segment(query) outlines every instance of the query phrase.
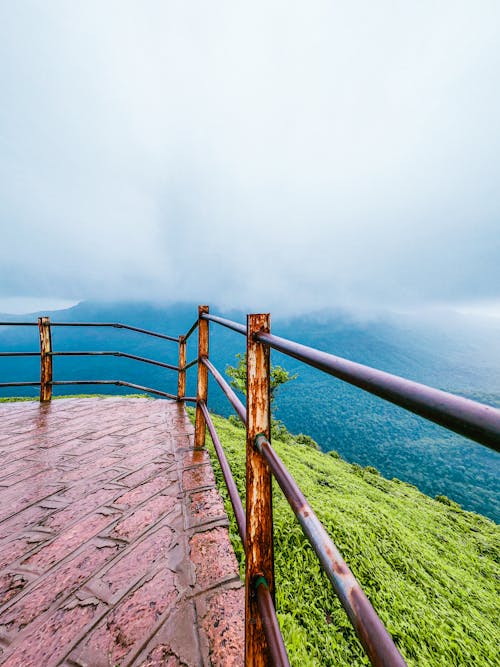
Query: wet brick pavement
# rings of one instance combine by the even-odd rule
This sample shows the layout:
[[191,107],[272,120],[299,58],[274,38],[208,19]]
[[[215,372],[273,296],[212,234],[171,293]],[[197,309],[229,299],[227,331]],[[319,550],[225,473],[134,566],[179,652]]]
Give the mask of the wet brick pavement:
[[58,665],[77,667],[169,667],[243,664],[243,592],[227,530],[228,521],[216,487],[207,451],[193,449],[193,429],[182,406],[170,401],[112,397],[104,399],[61,399],[42,406],[37,401],[0,404],[0,665],[7,667],[50,667]]

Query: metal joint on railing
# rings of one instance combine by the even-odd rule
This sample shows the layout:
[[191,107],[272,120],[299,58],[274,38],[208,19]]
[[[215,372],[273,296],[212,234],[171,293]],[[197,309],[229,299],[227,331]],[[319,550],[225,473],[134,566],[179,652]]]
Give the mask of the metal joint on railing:
[[259,433],[255,436],[254,441],[254,447],[258,452],[262,454],[262,444],[269,441],[264,433]]
[[253,584],[253,588],[256,590],[261,585],[262,585],[268,590],[269,590],[269,586],[267,581],[266,579],[263,575],[259,575],[255,577]]

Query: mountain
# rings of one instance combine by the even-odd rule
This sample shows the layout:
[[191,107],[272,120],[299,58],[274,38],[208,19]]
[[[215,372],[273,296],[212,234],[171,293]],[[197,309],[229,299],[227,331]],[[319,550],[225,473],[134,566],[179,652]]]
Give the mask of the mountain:
[[[272,359],[299,377],[280,389],[277,398],[277,415],[292,432],[310,434],[325,451],[336,450],[348,461],[376,467],[387,477],[394,477],[410,482],[429,495],[447,495],[465,508],[500,521],[499,458],[498,454],[292,359],[273,352]],[[500,407],[500,320],[491,319],[487,325],[457,314],[435,313],[432,318],[387,314],[383,317],[360,318],[341,311],[314,313],[298,318],[273,318],[273,333],[361,363]],[[104,304],[84,302],[70,309],[48,313],[53,321],[120,322],[173,335],[185,333],[196,318],[197,305],[184,303],[170,304],[124,303]],[[117,350],[176,364],[178,351],[175,343],[124,330],[103,328],[52,327],[53,350]],[[123,358],[109,357],[54,357],[54,379],[119,379],[176,393],[177,378],[174,372]],[[245,342],[241,335],[216,325],[211,325],[210,358],[220,370],[234,362],[236,352],[244,352]],[[37,327],[0,327],[0,351],[38,351]],[[39,358],[2,358],[0,362],[0,381],[37,381],[39,374]],[[209,405],[213,411],[227,416],[232,410],[215,382],[209,388]],[[130,393],[129,389],[110,386],[85,387],[83,391]],[[82,386],[55,387],[55,394],[82,393]],[[188,373],[187,395],[195,395],[195,369]],[[188,344],[188,362],[196,357],[196,335]],[[218,313],[240,322],[246,321],[244,312]],[[3,389],[2,395],[19,395],[20,389]],[[24,316],[0,316],[0,320],[25,320]],[[21,393],[36,395],[38,390],[27,388]],[[27,318],[36,321],[36,314]]]

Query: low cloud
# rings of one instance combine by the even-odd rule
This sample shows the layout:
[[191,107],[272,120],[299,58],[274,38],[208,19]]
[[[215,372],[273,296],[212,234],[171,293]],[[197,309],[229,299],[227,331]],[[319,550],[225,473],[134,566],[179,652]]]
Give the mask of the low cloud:
[[394,8],[393,3],[259,3],[89,2],[77,4],[60,1],[4,3],[0,9],[0,143],[1,297],[44,296],[73,300],[101,298],[191,300],[260,309],[307,310],[334,306],[367,308],[498,299],[500,280],[500,201],[497,184],[500,157],[500,59],[496,27],[500,16],[498,2],[485,2],[480,9],[467,2],[421,3]]

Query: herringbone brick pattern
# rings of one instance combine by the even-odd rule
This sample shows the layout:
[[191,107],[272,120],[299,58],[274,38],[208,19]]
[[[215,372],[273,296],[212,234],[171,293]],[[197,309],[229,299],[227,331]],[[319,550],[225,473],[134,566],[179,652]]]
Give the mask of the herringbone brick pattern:
[[243,663],[243,594],[227,532],[227,521],[206,450],[193,450],[192,429],[182,405],[162,400],[111,398],[107,399],[62,399],[43,406],[33,401],[0,405],[0,645],[0,664],[9,667],[49,667],[66,664],[75,667],[239,665]]

